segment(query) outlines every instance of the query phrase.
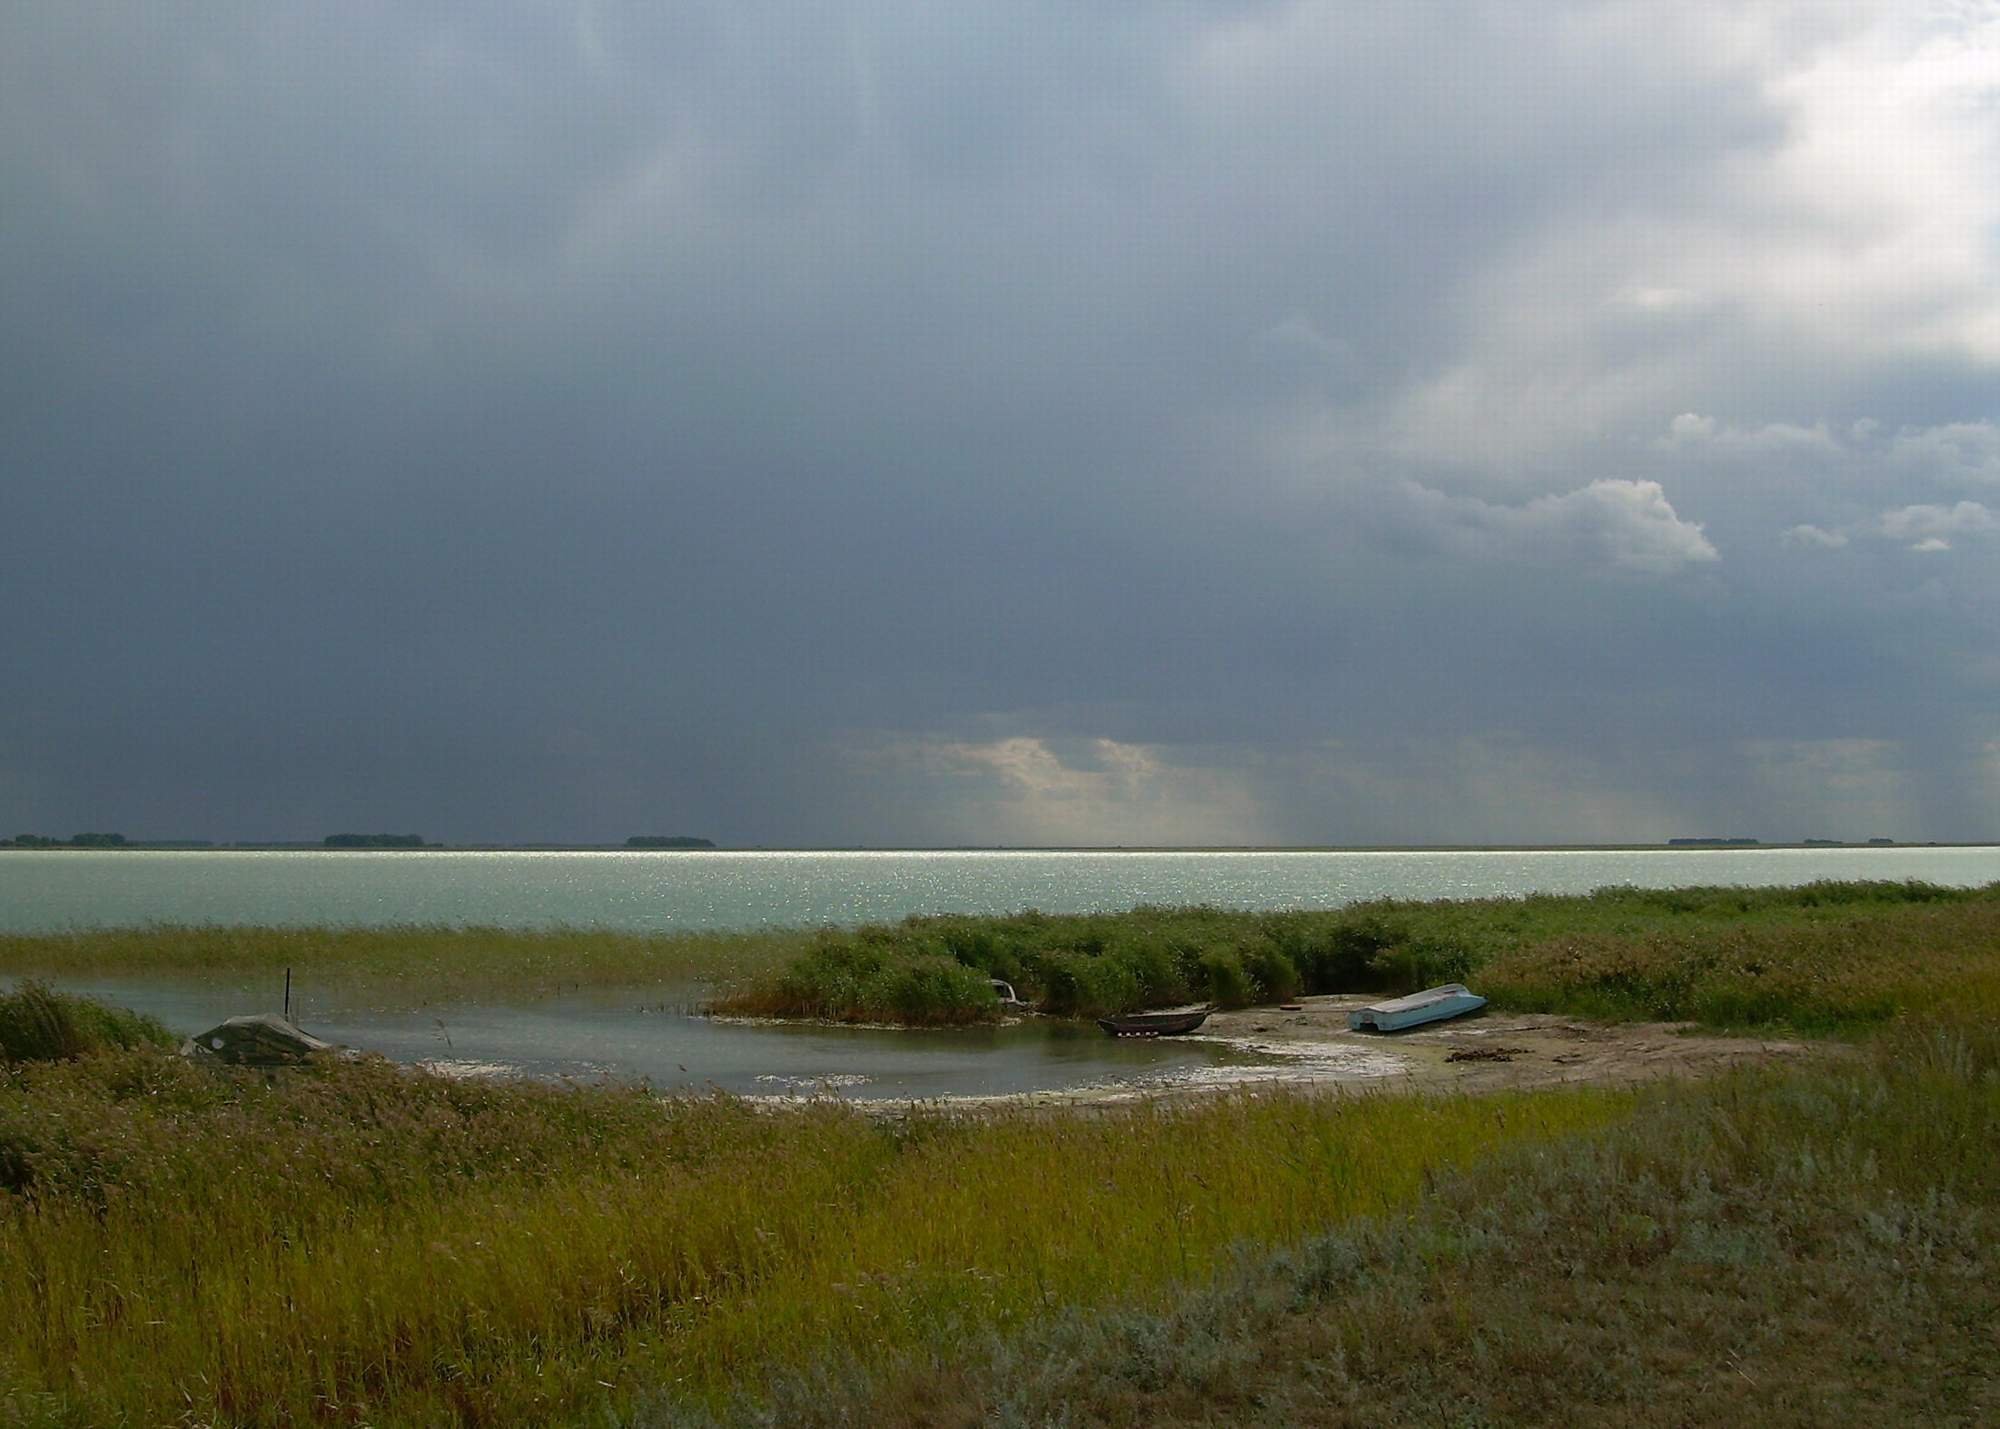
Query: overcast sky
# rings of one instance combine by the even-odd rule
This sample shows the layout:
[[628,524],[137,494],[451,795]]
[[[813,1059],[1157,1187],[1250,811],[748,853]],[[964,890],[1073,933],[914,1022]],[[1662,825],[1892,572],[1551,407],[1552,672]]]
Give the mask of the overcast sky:
[[1341,843],[2000,837],[2000,11],[1988,3],[957,3],[204,3],[9,0],[0,11],[0,831],[313,840],[333,830],[418,831],[443,841],[617,841],[632,833],[703,833],[728,844]]

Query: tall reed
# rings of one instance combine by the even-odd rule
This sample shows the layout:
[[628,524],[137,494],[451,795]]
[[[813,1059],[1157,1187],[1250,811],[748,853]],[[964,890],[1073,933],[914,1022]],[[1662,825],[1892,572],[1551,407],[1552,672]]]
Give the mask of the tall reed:
[[294,927],[160,924],[134,928],[88,929],[57,933],[0,933],[0,972],[60,979],[119,981],[152,977],[197,978],[270,987],[292,969],[319,1005],[409,1003],[465,998],[538,996],[579,987],[718,987],[782,964],[812,945],[810,933],[777,931],[675,934],[568,927],[525,929],[438,925]]
[[378,1424],[504,1424],[575,1415],[665,1384],[698,1398],[722,1398],[750,1377],[829,1353],[876,1357],[922,1348],[943,1352],[973,1333],[1021,1325],[1058,1307],[1152,1298],[1207,1275],[1232,1243],[1282,1241],[1406,1202],[1428,1176],[1513,1140],[1556,1136],[1619,1116],[1629,1099],[1611,1094],[1416,1103],[1250,1098],[1068,1118],[1008,1112],[971,1119],[923,1110],[886,1125],[834,1104],[772,1114],[721,1098],[661,1103],[629,1090],[458,1085],[373,1064],[321,1066],[274,1078],[124,1054],[8,1072],[0,1101],[0,1282],[26,1291],[0,1330],[0,1361],[17,1395],[41,1395],[82,1420],[143,1419],[172,1404],[198,1419],[255,1424],[355,1418]]
[[[1968,890],[1921,884],[1827,882],[1786,889],[1606,889],[1587,896],[1360,903],[1336,910],[1263,913],[1147,908],[1106,915],[912,918],[897,926],[825,931],[788,965],[753,976],[716,1000],[718,1009],[772,1015],[945,1022],[1000,1014],[990,995],[972,1001],[939,973],[953,966],[1008,981],[1048,1013],[1089,1016],[1201,1000],[1227,1007],[1312,992],[1396,992],[1471,978],[1498,1007],[1629,1018],[1690,1019],[1718,1026],[1788,1025],[1805,1030],[1857,1029],[1886,1020],[1898,1008],[1952,995],[1953,982],[2000,966],[2000,884]],[[950,986],[950,1000],[927,992]]]
[[11,992],[0,994],[0,1063],[70,1059],[103,1049],[130,1049],[142,1045],[171,1046],[176,1039],[166,1027],[151,1017],[56,992],[41,983],[26,979]]

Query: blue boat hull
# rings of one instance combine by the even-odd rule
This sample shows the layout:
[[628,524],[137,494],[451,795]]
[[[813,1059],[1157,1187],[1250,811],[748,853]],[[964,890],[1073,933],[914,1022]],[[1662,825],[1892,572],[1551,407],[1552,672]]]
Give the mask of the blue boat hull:
[[1349,1012],[1349,1023],[1352,1030],[1371,1029],[1386,1032],[1395,1031],[1463,1015],[1486,1006],[1487,998],[1471,993],[1461,985],[1451,984],[1402,998]]

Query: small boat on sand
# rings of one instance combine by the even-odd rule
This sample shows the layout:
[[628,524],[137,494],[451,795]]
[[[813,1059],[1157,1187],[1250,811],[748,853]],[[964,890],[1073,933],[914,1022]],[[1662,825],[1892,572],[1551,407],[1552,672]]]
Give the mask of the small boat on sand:
[[1472,1012],[1486,1005],[1486,998],[1469,992],[1465,985],[1453,983],[1432,988],[1405,997],[1368,1006],[1350,1012],[1348,1018],[1351,1031],[1371,1027],[1379,1032],[1395,1031]]
[[1209,1014],[1206,1009],[1192,1012],[1156,1014],[1138,1014],[1097,1019],[1097,1024],[1109,1035],[1116,1037],[1151,1037],[1186,1034],[1199,1028]]

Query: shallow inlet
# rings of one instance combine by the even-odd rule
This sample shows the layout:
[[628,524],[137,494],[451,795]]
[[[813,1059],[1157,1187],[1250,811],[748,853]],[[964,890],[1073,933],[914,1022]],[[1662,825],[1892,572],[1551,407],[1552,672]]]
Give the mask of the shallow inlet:
[[[706,1018],[658,996],[593,990],[518,1003],[470,1002],[417,1009],[296,1008],[301,1025],[318,1037],[453,1074],[517,1075],[545,1079],[644,1081],[663,1090],[716,1089],[747,1096],[834,1094],[851,1099],[905,1101],[1159,1086],[1297,1074],[1297,1058],[1213,1038],[1113,1039],[1089,1024],[1032,1017],[1006,1027],[924,1030],[744,1022]],[[236,1013],[279,1010],[269,995],[249,996],[234,987],[185,980],[61,981],[61,989],[155,1015],[181,1035],[191,1035]]]

